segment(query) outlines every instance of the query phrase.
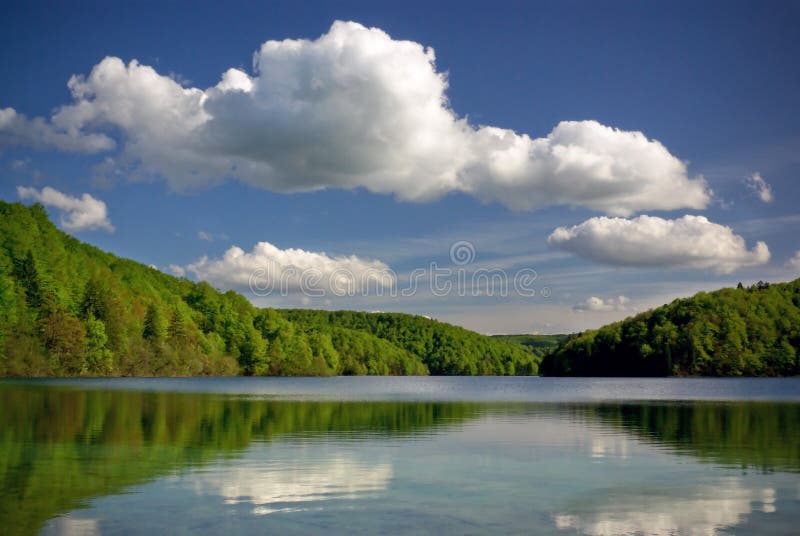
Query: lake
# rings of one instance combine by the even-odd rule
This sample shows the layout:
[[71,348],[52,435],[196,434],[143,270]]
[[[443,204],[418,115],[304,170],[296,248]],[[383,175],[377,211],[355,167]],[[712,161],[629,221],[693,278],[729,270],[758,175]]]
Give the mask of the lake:
[[276,378],[0,380],[0,526],[4,534],[397,534],[796,534],[800,521],[800,379],[630,379],[349,377],[345,378]]

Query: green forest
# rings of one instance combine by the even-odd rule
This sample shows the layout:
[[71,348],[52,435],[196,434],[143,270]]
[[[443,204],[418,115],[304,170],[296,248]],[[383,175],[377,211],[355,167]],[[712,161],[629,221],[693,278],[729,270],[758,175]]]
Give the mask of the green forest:
[[597,329],[574,335],[507,335],[490,337],[421,316],[393,313],[256,308],[242,295],[232,291],[222,293],[206,283],[173,277],[150,267],[102,251],[56,229],[41,206],[0,202],[0,376],[177,376],[224,375],[316,376],[339,375],[535,375],[618,376],[779,376],[800,374],[800,280],[781,284],[761,283],[699,294]]
[[235,291],[219,292],[207,283],[175,278],[150,267],[102,251],[56,229],[42,206],[0,202],[0,376],[185,376],[208,375],[272,375],[276,376],[474,374],[511,375],[537,375],[540,357],[524,347],[423,317],[402,314],[259,309]]
[[557,348],[560,343],[567,338],[567,335],[557,334],[514,334],[510,335],[492,335],[493,338],[514,344],[519,344],[526,348],[537,356],[542,358],[550,352]]
[[776,284],[760,282],[749,287],[727,288],[712,292],[701,292],[690,298],[676,300],[671,303],[616,323],[568,337],[556,349],[544,356],[540,370],[544,375],[575,376],[787,376],[800,374],[800,279],[791,282]]

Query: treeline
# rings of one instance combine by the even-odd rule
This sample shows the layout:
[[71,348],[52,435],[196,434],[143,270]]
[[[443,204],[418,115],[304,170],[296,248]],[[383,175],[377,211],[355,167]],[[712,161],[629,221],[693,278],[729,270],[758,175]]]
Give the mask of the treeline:
[[258,309],[241,295],[231,291],[222,294],[207,284],[175,278],[150,267],[103,252],[58,230],[49,220],[42,206],[0,202],[0,376],[189,376],[200,375],[479,374],[536,374],[539,360],[517,346],[421,317],[358,313],[329,313]]
[[519,345],[485,336],[459,327],[418,316],[396,313],[370,313],[350,311],[328,311],[301,309],[283,310],[285,317],[301,326],[310,333],[324,334],[336,332],[343,329],[369,333],[414,356],[418,356],[430,373],[436,375],[530,375],[538,373],[539,358]]
[[784,376],[800,374],[800,279],[788,283],[772,284],[761,282],[750,287],[729,288],[708,293],[702,292],[690,298],[676,300],[669,304],[618,322],[568,338],[542,360],[541,371],[544,375],[604,376]]
[[561,334],[511,334],[509,335],[492,335],[493,338],[509,343],[521,345],[540,358],[542,358],[548,353],[556,348],[568,336]]

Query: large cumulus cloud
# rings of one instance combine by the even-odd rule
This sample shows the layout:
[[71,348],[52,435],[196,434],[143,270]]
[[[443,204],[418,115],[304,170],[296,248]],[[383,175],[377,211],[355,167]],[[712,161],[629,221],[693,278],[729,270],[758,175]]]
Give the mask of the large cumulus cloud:
[[548,238],[549,244],[597,262],[622,266],[661,267],[677,267],[710,269],[718,273],[730,273],[741,267],[766,264],[770,258],[770,251],[764,242],[758,242],[751,250],[747,249],[744,238],[735,234],[730,227],[710,222],[706,217],[689,215],[673,220],[643,215],[633,219],[601,217],[591,218],[575,226],[557,228]]
[[108,57],[95,66],[88,76],[74,76],[68,83],[75,102],[60,108],[50,119],[19,120],[14,109],[2,109],[0,144],[23,143],[54,146],[64,150],[100,151],[113,148],[117,132],[122,152],[116,160],[133,176],[163,176],[175,190],[197,188],[231,178],[278,191],[305,191],[324,188],[362,188],[412,201],[432,200],[450,192],[465,192],[485,202],[500,202],[513,209],[528,210],[552,204],[581,205],[613,215],[628,215],[639,210],[706,207],[711,195],[701,177],[689,177],[685,164],[658,142],[639,132],[625,132],[591,121],[560,122],[547,137],[535,138],[503,128],[471,125],[450,108],[446,95],[447,77],[436,69],[434,51],[416,42],[395,40],[381,30],[350,22],[335,22],[327,33],[314,40],[266,41],[255,54],[253,74],[235,68],[224,72],[218,85],[205,89],[187,87],[137,62]]

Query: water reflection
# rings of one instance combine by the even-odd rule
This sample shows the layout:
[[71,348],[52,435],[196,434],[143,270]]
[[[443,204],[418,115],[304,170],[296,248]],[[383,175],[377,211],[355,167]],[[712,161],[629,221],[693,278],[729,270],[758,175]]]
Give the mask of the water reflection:
[[91,536],[100,534],[99,524],[98,519],[80,518],[69,516],[62,516],[53,520],[48,527],[50,533],[60,536]]
[[0,390],[0,521],[13,532],[24,534],[34,532],[52,515],[82,506],[88,498],[112,494],[181,468],[201,465],[219,457],[236,457],[255,440],[268,441],[278,437],[336,437],[354,440],[430,433],[438,427],[451,425],[478,414],[477,404],[404,403],[298,402],[263,401],[198,394],[60,389],[33,386],[13,387],[4,384]]
[[654,444],[678,453],[687,454],[707,462],[768,471],[777,470],[800,471],[800,404],[764,402],[733,402],[723,403],[701,402],[668,404],[604,404],[587,407],[586,412],[591,419],[599,420],[603,425],[620,428]]
[[0,385],[0,524],[6,533],[84,534],[157,530],[164,523],[205,533],[263,532],[262,522],[276,532],[346,526],[345,532],[378,532],[394,526],[405,532],[530,532],[601,534],[717,533],[733,527],[741,529],[758,516],[800,523],[800,405],[791,403],[732,403],[584,404],[428,402],[323,402],[258,400],[208,394],[88,390],[22,385]]
[[352,457],[339,454],[328,458],[322,457],[318,451],[313,454],[290,449],[294,454],[286,459],[271,459],[267,462],[257,463],[236,463],[218,472],[202,474],[192,479],[194,488],[198,494],[222,497],[225,504],[247,503],[255,506],[251,512],[257,516],[281,512],[296,512],[318,507],[320,502],[347,499],[363,499],[386,490],[393,475],[392,465],[388,463],[369,463],[360,461]]
[[645,534],[657,536],[679,534],[693,534],[712,535],[739,524],[756,509],[764,513],[775,513],[776,490],[770,487],[755,488],[747,487],[741,478],[732,477],[718,480],[714,486],[680,487],[643,487],[632,493],[626,490],[611,490],[599,500],[589,503],[576,504],[571,509],[553,516],[557,528],[594,536],[608,536],[624,534]]
[[629,441],[626,439],[612,438],[601,436],[592,438],[591,444],[591,458],[602,458],[611,457],[628,458]]

